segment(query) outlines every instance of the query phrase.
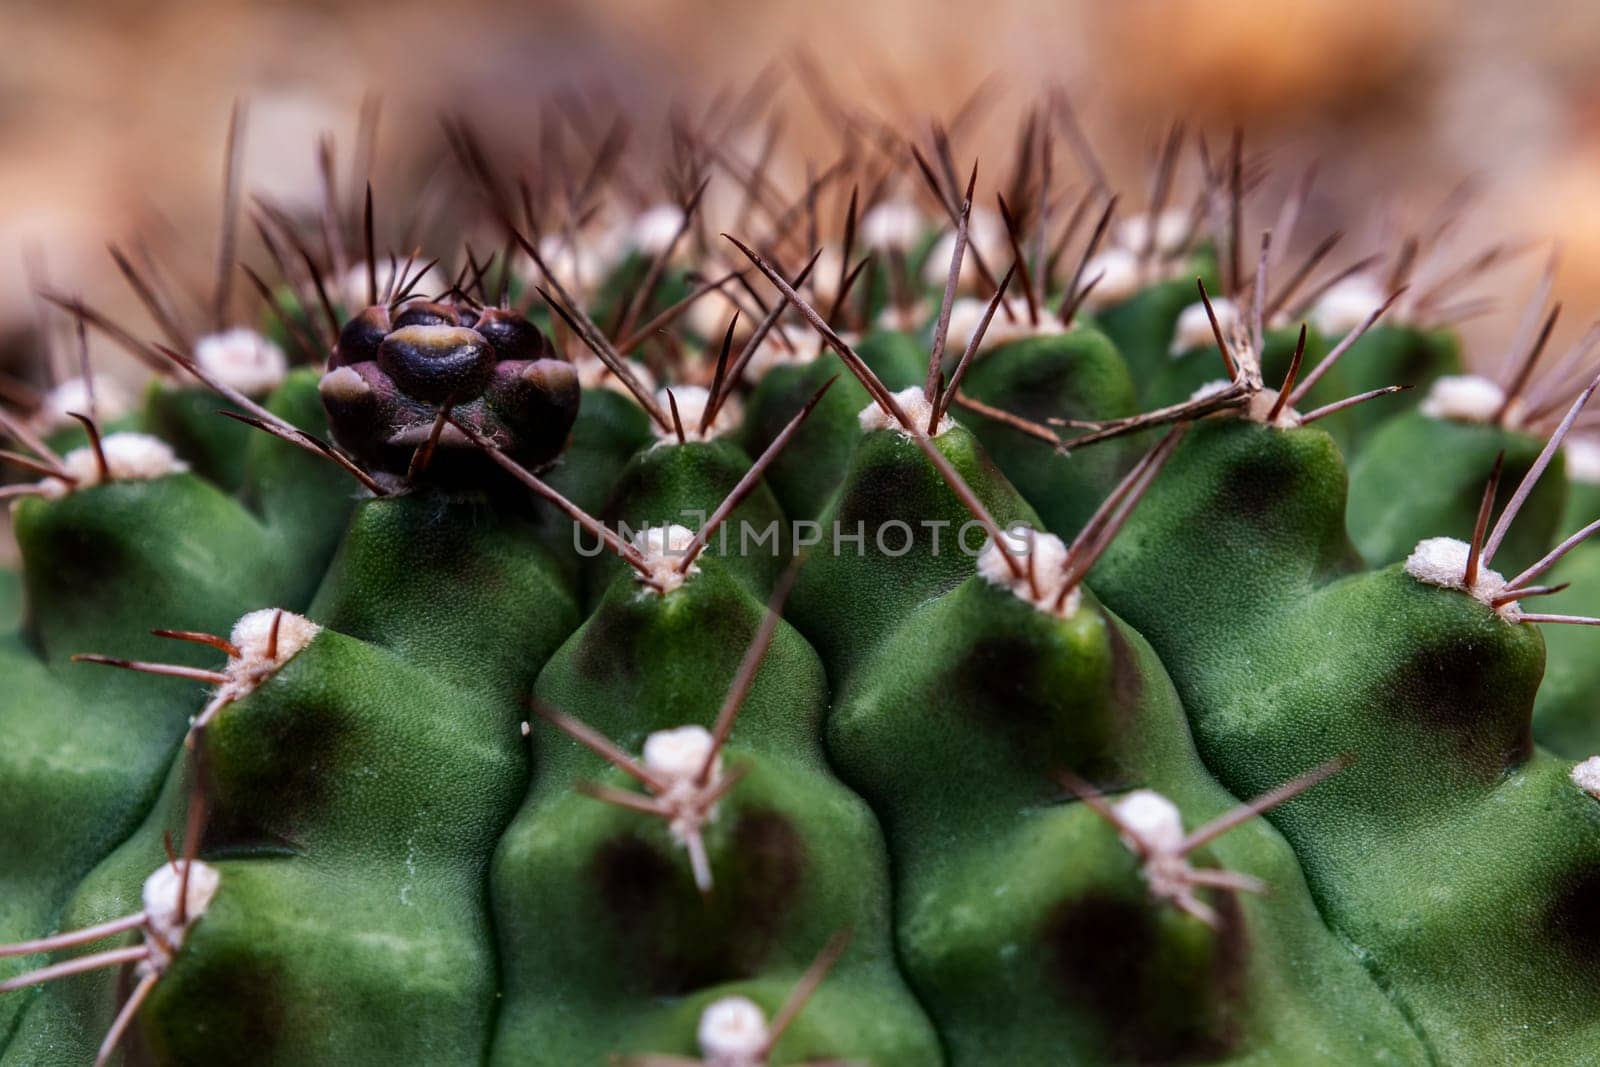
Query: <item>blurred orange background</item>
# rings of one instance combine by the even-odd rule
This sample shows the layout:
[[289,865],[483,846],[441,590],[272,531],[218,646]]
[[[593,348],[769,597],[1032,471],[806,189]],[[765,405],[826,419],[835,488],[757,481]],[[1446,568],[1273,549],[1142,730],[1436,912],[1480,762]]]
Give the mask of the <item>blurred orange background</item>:
[[[221,146],[233,99],[250,103],[246,184],[284,200],[305,202],[315,195],[314,137],[330,130],[348,147],[364,94],[379,94],[383,109],[379,172],[409,173],[441,147],[438,115],[460,112],[497,140],[530,141],[536,102],[560,88],[604,95],[649,124],[673,102],[702,103],[721,87],[744,85],[769,63],[786,75],[797,48],[816,56],[840,90],[891,118],[952,111],[986,76],[996,78],[997,102],[974,142],[1003,167],[1019,110],[1050,85],[1068,88],[1110,169],[1137,189],[1161,132],[1175,117],[1212,131],[1242,123],[1253,146],[1290,171],[1320,159],[1323,212],[1372,243],[1378,213],[1395,205],[1432,208],[1468,173],[1483,178],[1486,193],[1471,222],[1486,232],[1559,237],[1564,253],[1559,289],[1574,310],[1563,329],[1575,334],[1600,303],[1600,4],[1562,0],[1532,6],[1477,2],[1350,0],[1122,0],[988,0],[977,4],[820,0],[803,4],[598,0],[546,3],[457,2],[92,2],[10,0],[0,87],[0,326],[31,314],[23,265],[27,248],[41,249],[50,281],[122,310],[128,301],[103,246],[171,220],[179,238],[203,251],[217,227]],[[831,152],[827,126],[788,75],[791,144]],[[1514,309],[1528,280],[1507,281],[1506,303]],[[1492,344],[1500,323],[1473,326]]]

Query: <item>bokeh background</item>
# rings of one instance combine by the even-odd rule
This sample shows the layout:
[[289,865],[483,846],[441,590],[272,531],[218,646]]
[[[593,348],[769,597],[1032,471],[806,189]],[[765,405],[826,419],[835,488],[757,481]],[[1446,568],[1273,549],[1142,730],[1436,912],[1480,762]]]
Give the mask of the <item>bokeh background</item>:
[[[1470,0],[984,0],[970,5],[923,0],[817,0],[785,4],[744,0],[655,0],[314,2],[7,0],[0,106],[0,328],[32,315],[24,264],[32,254],[54,285],[78,291],[115,310],[129,306],[104,247],[137,231],[206,249],[217,224],[219,163],[228,110],[237,97],[250,102],[247,183],[290,203],[315,197],[314,138],[329,131],[349,145],[364,95],[382,99],[379,173],[391,198],[441,149],[439,114],[462,113],[495,140],[529,140],[537,101],[557,90],[577,90],[657,122],[674,102],[688,107],[773,65],[791,102],[789,169],[799,171],[807,145],[831,146],[833,133],[799,88],[788,59],[802,49],[817,59],[841,92],[895,121],[923,111],[950,113],[984,78],[993,78],[997,100],[977,136],[1004,161],[1015,115],[1037,89],[1068,88],[1111,171],[1138,185],[1163,129],[1177,116],[1212,132],[1244,124],[1252,146],[1289,169],[1320,159],[1319,212],[1378,243],[1394,209],[1426,211],[1468,174],[1480,178],[1484,192],[1470,223],[1486,232],[1560,238],[1568,335],[1600,306],[1600,7],[1591,0],[1546,0],[1536,5]],[[1507,313],[1472,325],[1482,347],[1491,347],[1530,279],[1506,278]]]

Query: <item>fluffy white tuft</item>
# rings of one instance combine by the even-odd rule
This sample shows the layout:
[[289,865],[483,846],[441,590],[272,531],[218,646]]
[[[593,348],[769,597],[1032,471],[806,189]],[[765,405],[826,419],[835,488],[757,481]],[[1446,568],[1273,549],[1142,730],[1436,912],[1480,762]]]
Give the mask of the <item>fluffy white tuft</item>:
[[1574,435],[1568,437],[1563,446],[1563,453],[1567,478],[1573,483],[1585,485],[1600,485],[1600,439],[1592,435]]
[[917,301],[905,306],[891,303],[882,308],[873,321],[876,328],[883,331],[913,334],[920,332],[928,322],[931,313],[927,304],[922,301]]
[[[1465,570],[1470,552],[1470,544],[1453,538],[1437,537],[1420,541],[1405,562],[1404,569],[1407,574],[1421,582],[1445,588],[1463,590],[1487,605],[1505,588],[1506,580],[1500,573],[1480,566],[1475,585],[1470,591],[1464,585]],[[1500,607],[1501,613],[1510,616],[1515,614],[1515,602]]]
[[[1025,572],[1020,578],[1012,572],[1000,546],[990,540],[978,555],[977,569],[980,576],[989,583],[1005,589],[1044,612],[1066,618],[1075,613],[1081,602],[1081,593],[1075,586],[1063,600],[1059,612],[1055,606],[1061,592],[1068,555],[1066,544],[1057,535],[1035,531],[1013,535],[1008,531],[1007,544],[1027,572],[1033,573],[1034,581],[1031,585]],[[1038,596],[1034,595],[1033,584],[1038,585]]]
[[[919,430],[925,429],[933,413],[933,408],[924,393],[922,386],[912,386],[892,394],[899,407]],[[910,436],[892,414],[873,401],[866,406],[857,416],[862,433],[869,433],[879,430],[893,430],[905,436]],[[933,436],[938,438],[955,424],[946,412],[935,429]]]
[[1326,337],[1337,338],[1355,329],[1373,312],[1383,305],[1387,297],[1377,279],[1365,274],[1357,274],[1339,281],[1327,289],[1312,308],[1309,317],[1314,327]]
[[[119,432],[103,437],[102,446],[110,481],[150,480],[187,471],[189,466],[178,459],[169,445],[154,436],[133,432]],[[102,480],[99,462],[93,447],[85,446],[67,453],[62,459],[65,472],[76,480],[74,485],[53,477],[43,479],[40,483],[41,494],[48,498],[57,499],[76,489],[86,488],[100,484]]]
[[288,371],[288,361],[282,349],[269,339],[251,329],[239,327],[200,338],[195,346],[194,357],[199,367],[224,384],[250,396],[264,395],[280,385]]
[[638,531],[632,539],[632,544],[643,556],[654,580],[663,594],[680,587],[688,576],[699,572],[698,562],[690,565],[687,575],[679,573],[678,567],[694,537],[694,532],[678,524],[670,524],[662,527],[651,527]]
[[1600,800],[1600,754],[1589,758],[1575,765],[1571,772],[1571,779],[1574,783],[1594,797]]
[[1153,852],[1177,853],[1185,836],[1179,809],[1171,800],[1153,790],[1141,789],[1128,793],[1112,806],[1112,810],[1127,830],[1131,845]]
[[[658,204],[645,210],[634,219],[629,234],[633,247],[648,256],[655,256],[665,251],[683,222],[684,214],[681,208],[674,204]],[[679,252],[684,251],[684,244],[680,241]]]
[[[711,398],[709,390],[701,386],[679,385],[670,388],[662,388],[657,391],[656,400],[661,409],[670,416],[672,407],[675,402],[686,441],[710,440],[732,429],[738,423],[739,413],[732,399],[725,401],[704,433],[700,429],[702,420]],[[652,424],[658,443],[676,443],[678,439],[675,429]]]
[[[1172,356],[1179,356],[1198,348],[1207,348],[1215,346],[1215,337],[1204,303],[1197,302],[1186,307],[1178,318],[1170,351]],[[1241,309],[1229,298],[1218,298],[1210,301],[1225,339],[1232,337],[1242,321]]]
[[[981,278],[973,251],[974,247],[987,263],[1001,262],[1009,258],[1009,242],[1002,222],[997,213],[975,207],[969,219],[968,234],[969,247],[964,254],[958,284],[962,287],[970,287],[977,284]],[[923,264],[923,281],[932,289],[941,292],[948,280],[950,262],[955,250],[956,235],[953,229],[941,236],[928,253]]]
[[1093,282],[1094,286],[1084,300],[1084,307],[1093,310],[1121,303],[1134,296],[1147,281],[1140,267],[1137,254],[1129,249],[1112,247],[1100,251],[1086,263],[1080,285],[1087,285]]
[[909,251],[925,228],[921,212],[912,204],[900,201],[887,201],[870,208],[861,218],[859,233],[864,246],[875,251]]
[[704,727],[692,724],[676,728],[656,731],[647,736],[643,746],[643,764],[647,769],[674,781],[694,779],[699,773],[712,749],[713,737]]
[[1476,375],[1452,375],[1439,378],[1431,386],[1419,409],[1422,414],[1433,418],[1472,423],[1493,423],[1505,400],[1505,393],[1499,385],[1490,379]]
[[[1067,331],[1056,316],[1041,310],[1038,324],[1030,323],[1027,299],[1021,296],[1008,296],[991,320],[978,350],[978,354],[1012,341],[1038,336],[1058,335]],[[952,304],[946,351],[963,353],[982,320],[988,301],[965,296]]]
[[814,335],[809,336],[803,331],[781,325],[775,325],[751,354],[742,371],[742,377],[747,383],[756,384],[773,368],[783,365],[810,363],[817,358],[819,348]]
[[[182,871],[187,861],[180,860],[175,863],[163,863],[145,880],[142,890],[142,901],[149,923],[168,945],[175,946],[182,942],[186,926],[179,923],[180,893],[183,889]],[[219,886],[220,876],[216,868],[196,859],[190,871],[185,895],[187,903],[185,910],[189,923],[205,913]]]
[[700,1016],[697,1037],[707,1067],[754,1067],[761,1062],[770,1037],[765,1014],[754,1002],[743,996],[731,996],[718,999],[706,1007]]
[[39,409],[32,415],[31,424],[36,431],[46,435],[63,428],[80,425],[67,413],[92,414],[102,423],[120,417],[131,409],[132,401],[126,390],[113,379],[106,376],[95,376],[93,380],[94,404],[90,405],[89,384],[83,377],[76,377],[64,380],[46,393]]

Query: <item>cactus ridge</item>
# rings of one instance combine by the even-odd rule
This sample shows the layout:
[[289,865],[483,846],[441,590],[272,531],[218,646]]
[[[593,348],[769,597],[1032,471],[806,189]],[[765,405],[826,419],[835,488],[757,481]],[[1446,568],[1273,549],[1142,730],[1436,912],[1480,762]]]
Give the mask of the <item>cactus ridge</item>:
[[[1472,289],[1514,249],[1450,250],[1459,205],[1389,249],[1334,267],[1340,233],[1296,243],[1312,176],[1269,205],[1238,134],[1221,152],[1175,125],[1158,146],[1143,209],[1122,208],[1063,96],[1032,111],[990,212],[958,155],[964,120],[865,149],[857,116],[838,160],[786,197],[768,149],[747,162],[734,142],[767,120],[726,102],[679,124],[660,187],[641,178],[621,123],[517,176],[465,121],[444,123],[465,191],[447,206],[450,240],[386,234],[367,173],[338,196],[330,144],[319,216],[255,200],[251,265],[240,262],[242,108],[229,125],[217,280],[199,302],[170,289],[148,253],[112,255],[155,326],[151,338],[74,296],[46,294],[80,329],[103,335],[155,375],[140,404],[123,404],[86,358],[31,411],[0,410],[19,569],[0,577],[0,1067],[91,1063],[809,1065],[1124,1063],[1583,1063],[1600,1041],[1600,667],[1587,628],[1600,624],[1600,448],[1590,413],[1599,329],[1547,360],[1558,313],[1547,263],[1496,377],[1467,374],[1454,321],[1479,309]],[[1063,193],[1054,153],[1064,134],[1090,188]],[[236,268],[263,307],[241,314]]]

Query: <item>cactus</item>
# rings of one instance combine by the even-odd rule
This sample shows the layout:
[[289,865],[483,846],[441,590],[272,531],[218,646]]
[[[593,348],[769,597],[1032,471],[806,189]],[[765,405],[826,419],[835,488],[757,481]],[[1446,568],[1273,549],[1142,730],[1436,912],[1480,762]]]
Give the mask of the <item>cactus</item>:
[[118,259],[163,335],[152,341],[73,296],[50,298],[157,372],[140,405],[117,413],[89,370],[31,411],[0,411],[20,569],[0,577],[0,736],[0,1064],[573,1064],[1516,1063],[1589,1062],[1600,1035],[1600,678],[1588,629],[1600,595],[1600,465],[1587,429],[1589,339],[1541,373],[1555,317],[1541,284],[1498,381],[1465,376],[1448,301],[1498,250],[1460,267],[1409,241],[1386,270],[1323,270],[1335,238],[1286,268],[1305,181],[1257,243],[1244,232],[1255,185],[1238,138],[1180,206],[1181,129],[1162,144],[1145,208],[1121,214],[1080,134],[1072,139],[1096,183],[1059,218],[1051,129],[1077,124],[1059,98],[1028,122],[995,215],[978,214],[946,130],[879,173],[853,150],[786,206],[761,168],[733,162],[736,233],[708,235],[718,114],[679,144],[666,203],[638,216],[606,178],[621,148],[606,134],[581,170],[522,195],[467,126],[446,125],[472,189],[454,222],[505,241],[489,258],[441,247],[456,274],[379,249],[373,193],[308,222],[264,202],[255,221],[277,276],[244,266],[268,317],[235,317],[238,114],[229,140],[221,268],[206,321],[186,322],[149,268]]

